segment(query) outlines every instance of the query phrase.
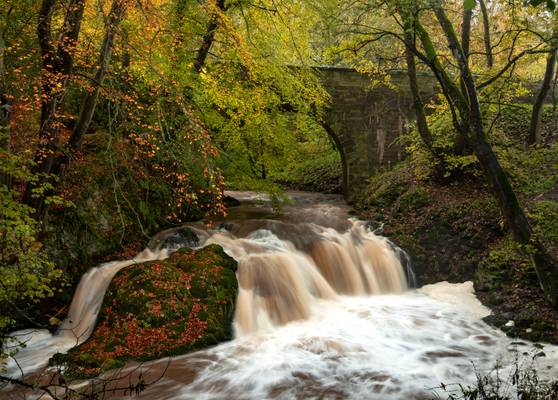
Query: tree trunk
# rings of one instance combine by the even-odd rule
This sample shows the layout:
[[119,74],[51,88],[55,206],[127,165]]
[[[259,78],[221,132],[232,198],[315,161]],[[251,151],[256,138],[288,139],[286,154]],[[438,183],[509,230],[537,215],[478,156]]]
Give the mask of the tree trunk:
[[[454,127],[458,135],[453,150],[454,154],[460,155],[465,154],[468,146],[468,140],[467,136],[469,131],[468,122],[466,117],[467,113],[467,107],[466,109],[467,100],[457,84],[452,79],[440,62],[433,43],[428,33],[424,28],[418,19],[415,22],[415,28],[417,35],[426,53],[428,60],[428,64],[440,84],[442,91],[448,102],[452,111],[452,118]],[[459,112],[459,120],[455,111],[455,107]]]
[[45,213],[44,203],[45,193],[37,194],[33,192],[45,183],[52,185],[49,175],[53,172],[53,168],[61,150],[60,137],[60,129],[61,125],[60,116],[63,106],[63,99],[71,76],[73,65],[73,52],[77,43],[84,11],[85,0],[70,0],[67,6],[61,33],[56,42],[56,47],[52,39],[51,24],[52,16],[56,0],[43,0],[40,8],[37,31],[42,57],[42,89],[41,122],[39,132],[39,145],[35,155],[35,173],[41,174],[40,182],[28,184],[24,197],[24,202],[35,209],[35,216],[41,220]]
[[348,176],[347,161],[343,146],[340,140],[338,134],[334,130],[327,122],[323,121],[318,117],[317,120],[320,120],[321,125],[327,133],[332,140],[339,154],[341,159],[342,169],[342,191],[345,198],[347,198],[349,194],[347,185],[348,181]]
[[473,8],[468,9],[464,7],[463,13],[462,26],[462,30],[461,41],[464,55],[468,58],[470,50],[470,41],[471,23],[473,12]]
[[225,0],[217,0],[215,6],[218,10],[210,10],[210,14],[209,19],[205,33],[202,39],[202,43],[199,49],[198,49],[196,57],[194,61],[194,69],[197,73],[201,72],[214,40],[215,35],[218,25],[218,13],[225,10]]
[[[468,60],[470,51],[470,45],[471,23],[474,7],[469,9],[464,8],[462,25],[461,30],[461,40],[463,53],[466,60]],[[466,113],[462,111],[461,114],[461,119],[459,125],[459,130],[460,134],[458,136],[454,146],[454,152],[458,155],[464,155],[467,151],[469,142],[467,137],[470,130],[468,119],[465,117]],[[462,75],[460,78],[460,88],[465,97],[467,92],[463,77]],[[471,152],[470,148],[468,152]]]
[[434,156],[433,142],[432,135],[428,126],[424,110],[424,105],[420,95],[420,92],[417,80],[415,56],[410,47],[414,45],[414,38],[410,31],[405,31],[405,41],[406,43],[405,50],[407,66],[407,73],[411,92],[413,99],[413,105],[417,123],[417,127],[420,137],[427,148]]
[[534,103],[532,111],[528,140],[528,144],[537,144],[542,142],[541,126],[544,102],[549,92],[554,74],[557,57],[557,49],[553,47],[547,58],[546,67],[542,85]]
[[[9,124],[9,119],[11,107],[6,93],[5,82],[5,65],[4,58],[6,46],[4,39],[3,32],[0,30],[0,150],[4,151],[9,154],[11,150],[11,146]],[[4,185],[10,188],[11,186],[11,176],[7,171],[3,172],[0,171],[0,185]]]
[[469,115],[472,130],[475,153],[487,179],[491,185],[505,219],[516,241],[523,245],[524,250],[530,257],[535,270],[538,276],[541,287],[548,301],[554,306],[558,306],[558,266],[538,240],[534,237],[532,229],[507,177],[490,145],[486,140],[479,101],[473,75],[469,69],[467,60],[458,41],[450,21],[439,3],[432,2],[436,16],[443,30],[449,45],[458,64],[467,92],[469,107]]
[[[120,73],[118,87],[120,91],[125,92],[130,89],[131,76],[130,73],[131,58],[129,46],[129,41],[127,29],[126,27],[121,27],[120,34],[120,46],[122,54],[120,61]],[[128,102],[125,96],[120,96],[118,116],[119,126],[126,128],[129,119],[128,112]]]
[[481,11],[483,18],[482,17],[483,25],[483,38],[486,56],[486,61],[489,68],[493,68],[493,58],[491,42],[490,25],[489,17],[487,8],[484,0],[478,0],[480,5]]
[[110,61],[117,29],[123,17],[125,9],[125,5],[124,0],[113,0],[108,22],[106,27],[104,39],[102,44],[98,61],[98,65],[96,73],[94,77],[94,90],[85,97],[77,122],[74,128],[68,144],[70,152],[80,149],[83,138],[92,121],[101,88],[103,84]]

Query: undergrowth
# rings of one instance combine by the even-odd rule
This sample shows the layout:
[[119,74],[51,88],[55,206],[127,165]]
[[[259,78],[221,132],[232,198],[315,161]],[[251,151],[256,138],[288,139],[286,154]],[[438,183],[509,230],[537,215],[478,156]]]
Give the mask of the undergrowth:
[[[475,367],[476,382],[472,385],[454,384],[447,384],[441,383],[439,387],[433,389],[436,393],[434,399],[446,398],[449,400],[554,400],[558,399],[558,378],[551,381],[546,381],[542,380],[534,365],[534,361],[539,355],[535,353],[527,364],[523,363],[516,357],[513,367],[509,370],[504,369],[501,364],[497,364],[492,371],[486,373],[482,373]],[[440,396],[442,392],[445,396]]]

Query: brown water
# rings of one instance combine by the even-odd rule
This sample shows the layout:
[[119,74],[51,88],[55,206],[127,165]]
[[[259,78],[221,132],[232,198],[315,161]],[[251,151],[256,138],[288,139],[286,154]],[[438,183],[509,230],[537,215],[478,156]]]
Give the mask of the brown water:
[[[349,218],[350,209],[339,196],[291,192],[292,205],[285,205],[279,213],[265,198],[250,192],[237,192],[232,195],[244,203],[232,209],[228,219],[209,230],[202,223],[189,225],[199,238],[199,246],[216,242],[240,263],[237,274],[239,289],[234,322],[236,339],[213,348],[182,356],[140,364],[131,362],[122,370],[114,371],[85,385],[119,387],[141,380],[149,384],[139,397],[147,399],[261,399],[265,398],[390,399],[428,398],[436,394],[430,389],[442,382],[471,382],[475,379],[473,366],[482,371],[490,371],[497,361],[502,361],[506,372],[510,370],[517,345],[512,344],[502,333],[487,326],[479,319],[490,312],[474,297],[472,283],[450,284],[444,282],[411,291],[413,276],[405,254],[386,239],[372,232],[369,224]],[[64,351],[87,339],[92,330],[106,288],[117,271],[133,263],[167,256],[167,250],[157,247],[177,231],[171,230],[158,234],[151,247],[132,260],[105,264],[88,272],[81,281],[62,330],[54,336],[42,331],[20,332],[20,338],[28,339],[28,346],[17,357],[24,372],[31,372],[43,367],[53,352]],[[537,365],[543,373],[555,374],[558,351],[550,346],[544,349],[548,356]],[[9,371],[17,376],[19,368],[12,362]],[[521,350],[528,354],[532,347],[527,342]],[[120,398],[125,392],[118,391],[108,396]]]
[[[312,303],[320,299],[334,300],[338,295],[367,295],[391,293],[401,293],[407,289],[406,274],[395,249],[386,239],[375,235],[367,229],[365,222],[348,219],[349,209],[338,196],[291,192],[292,204],[275,213],[268,203],[261,201],[252,193],[236,192],[235,195],[243,200],[245,205],[232,210],[226,223],[216,230],[210,230],[205,243],[218,243],[239,262],[238,274],[239,289],[235,317],[235,325],[238,336],[267,331],[295,320],[308,319],[311,315]],[[310,222],[317,220],[321,223]]]

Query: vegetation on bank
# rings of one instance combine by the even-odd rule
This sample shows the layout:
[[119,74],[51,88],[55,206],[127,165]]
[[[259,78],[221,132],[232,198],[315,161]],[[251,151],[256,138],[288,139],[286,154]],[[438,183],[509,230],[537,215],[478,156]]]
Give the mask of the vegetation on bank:
[[[366,189],[356,201],[356,206],[365,217],[384,224],[384,233],[409,253],[420,285],[443,280],[458,282],[470,279],[474,281],[478,296],[495,313],[486,321],[504,330],[510,335],[536,341],[558,342],[558,312],[544,299],[538,278],[526,254],[510,235],[508,227],[489,186],[484,180],[478,164],[467,156],[453,161],[455,166],[440,174],[440,161],[434,158],[416,142],[414,130],[407,139],[409,153],[407,158],[395,168],[371,178]],[[511,106],[505,119],[496,124],[491,137],[496,152],[508,172],[508,176],[526,209],[535,234],[554,256],[558,256],[558,162],[558,143],[552,125],[557,121],[555,117],[548,119],[544,127],[551,133],[548,147],[529,149],[523,145],[526,133],[524,121],[529,119],[529,109]],[[515,320],[515,327],[504,326],[510,320]]]
[[[433,389],[438,393],[444,393],[443,398],[450,400],[511,400],[515,399],[538,400],[552,400],[558,398],[558,380],[547,382],[541,381],[538,372],[534,366],[537,357],[542,356],[538,353],[532,356],[531,363],[520,363],[517,358],[512,368],[505,371],[500,364],[496,365],[493,370],[485,373],[475,369],[476,381],[473,385],[453,384],[441,384],[441,386]],[[432,399],[439,399],[443,397],[438,394]]]
[[274,180],[285,187],[289,189],[327,193],[333,193],[342,194],[342,169],[340,157],[338,151],[331,147],[323,152],[318,158],[314,157],[298,162],[276,176]]

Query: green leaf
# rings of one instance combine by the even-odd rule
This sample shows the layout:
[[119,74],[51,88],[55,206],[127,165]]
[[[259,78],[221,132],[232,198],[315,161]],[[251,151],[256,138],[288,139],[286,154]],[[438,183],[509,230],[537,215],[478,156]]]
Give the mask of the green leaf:
[[527,3],[534,7],[537,7],[544,3],[545,4],[547,9],[551,11],[554,11],[556,8],[556,0],[528,0]]
[[464,9],[468,11],[474,9],[474,8],[476,5],[476,0],[464,0]]

